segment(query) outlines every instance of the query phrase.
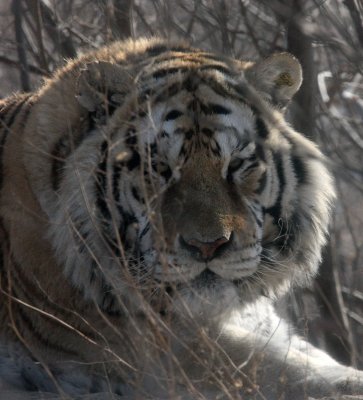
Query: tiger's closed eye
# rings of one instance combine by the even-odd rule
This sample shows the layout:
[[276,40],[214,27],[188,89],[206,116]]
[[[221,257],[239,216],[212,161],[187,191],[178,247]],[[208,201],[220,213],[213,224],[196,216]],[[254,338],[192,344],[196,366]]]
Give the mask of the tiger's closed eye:
[[159,162],[157,166],[157,171],[160,175],[164,177],[165,180],[169,180],[172,175],[172,172],[170,167],[167,163],[161,162]]
[[245,160],[237,157],[233,158],[232,158],[228,166],[228,173],[232,173],[236,171],[240,168],[241,168]]

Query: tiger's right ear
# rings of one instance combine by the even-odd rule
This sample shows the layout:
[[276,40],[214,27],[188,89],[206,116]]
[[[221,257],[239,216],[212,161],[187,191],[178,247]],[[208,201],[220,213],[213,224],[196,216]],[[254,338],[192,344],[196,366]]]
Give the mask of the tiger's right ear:
[[76,89],[77,93],[76,97],[80,104],[89,111],[92,112],[97,111],[101,109],[105,109],[109,103],[116,104],[121,104],[124,93],[127,93],[132,81],[129,71],[120,65],[102,61],[87,63],[81,70],[77,82]]
[[259,91],[273,104],[283,109],[288,103],[301,86],[302,80],[302,69],[298,60],[292,55],[288,53],[277,53],[250,66],[246,71],[246,77],[254,86]]

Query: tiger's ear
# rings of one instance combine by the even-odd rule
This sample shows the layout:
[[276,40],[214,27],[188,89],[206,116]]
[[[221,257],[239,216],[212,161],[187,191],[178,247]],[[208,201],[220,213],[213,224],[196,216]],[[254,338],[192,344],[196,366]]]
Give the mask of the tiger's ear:
[[302,80],[302,69],[298,60],[292,55],[288,53],[277,53],[253,65],[246,70],[246,77],[254,86],[259,91],[265,94],[270,101],[279,107],[284,108],[301,86]]
[[89,111],[92,112],[104,109],[111,104],[114,106],[121,103],[124,94],[127,93],[127,88],[130,86],[131,80],[129,71],[125,68],[119,65],[108,62],[99,61],[86,64],[81,70],[77,82],[76,89],[77,93],[76,97],[80,104]]

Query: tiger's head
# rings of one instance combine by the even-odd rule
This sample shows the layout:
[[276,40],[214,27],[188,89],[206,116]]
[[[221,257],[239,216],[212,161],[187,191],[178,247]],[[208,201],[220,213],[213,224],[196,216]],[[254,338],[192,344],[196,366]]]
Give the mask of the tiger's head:
[[334,194],[330,176],[324,165],[322,155],[311,142],[291,129],[284,119],[284,108],[302,84],[301,64],[292,56],[285,53],[274,55],[258,63],[246,63],[204,52],[183,45],[171,46],[160,43],[152,43],[128,59],[124,56],[122,62],[107,60],[84,63],[78,66],[76,95],[81,108],[92,122],[72,154],[68,157],[58,189],[58,199],[52,211],[53,219],[50,235],[60,260],[74,284],[83,289],[87,297],[95,297],[105,311],[119,308],[118,296],[128,296],[136,288],[149,288],[154,295],[162,287],[170,288],[195,302],[201,298],[225,306],[250,299],[263,294],[270,296],[280,294],[296,283],[302,285],[315,274],[328,225],[330,204]]

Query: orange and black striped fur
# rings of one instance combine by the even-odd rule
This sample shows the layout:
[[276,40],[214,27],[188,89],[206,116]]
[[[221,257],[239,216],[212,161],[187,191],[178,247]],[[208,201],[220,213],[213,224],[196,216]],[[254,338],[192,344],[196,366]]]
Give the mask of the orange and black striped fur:
[[64,392],[73,395],[108,392],[129,398],[195,398],[197,391],[211,399],[224,392],[236,399],[255,389],[257,398],[277,399],[283,388],[287,398],[302,399],[304,395],[327,395],[339,389],[349,392],[362,391],[361,373],[340,365],[324,353],[295,336],[273,311],[272,301],[296,286],[307,285],[316,272],[326,235],[334,187],[318,147],[291,128],[284,120],[284,108],[302,83],[301,68],[297,60],[287,53],[277,54],[256,63],[244,62],[195,49],[183,43],[150,38],[134,41],[118,42],[70,61],[35,93],[15,95],[0,102],[0,216],[1,220],[0,373],[10,386],[41,392]]

